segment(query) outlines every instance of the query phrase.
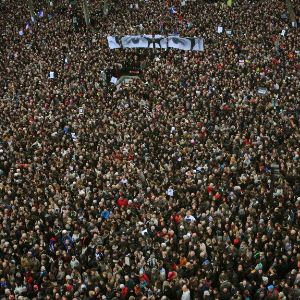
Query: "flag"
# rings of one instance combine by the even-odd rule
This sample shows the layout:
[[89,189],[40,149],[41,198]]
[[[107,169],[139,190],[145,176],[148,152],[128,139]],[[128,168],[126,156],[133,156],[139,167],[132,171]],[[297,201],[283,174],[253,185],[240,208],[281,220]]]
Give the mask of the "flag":
[[55,252],[54,243],[53,239],[51,239],[50,242],[49,246],[49,250],[53,253]]
[[41,10],[39,10],[37,14],[38,16],[38,17],[42,18],[43,16],[43,11]]
[[233,0],[227,0],[227,6],[231,7],[233,3]]
[[171,15],[176,14],[177,14],[177,10],[172,6],[171,8],[170,6],[170,13]]
[[73,240],[68,234],[67,236],[63,236],[62,239],[62,243],[64,246],[67,252],[68,252],[68,248],[69,244],[71,246],[73,246]]

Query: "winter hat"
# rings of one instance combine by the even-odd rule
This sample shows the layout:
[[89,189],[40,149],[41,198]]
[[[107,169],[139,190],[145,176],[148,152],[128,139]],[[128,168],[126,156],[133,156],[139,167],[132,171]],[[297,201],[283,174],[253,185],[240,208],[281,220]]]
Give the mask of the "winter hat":
[[169,272],[168,275],[168,279],[169,281],[173,280],[176,276],[176,272]]
[[241,241],[237,238],[235,239],[234,239],[233,243],[234,245],[238,245],[240,242]]
[[101,216],[106,220],[109,218],[110,214],[110,212],[106,210],[105,210],[101,212]]
[[74,287],[70,284],[68,284],[65,286],[67,291],[71,291],[73,288]]

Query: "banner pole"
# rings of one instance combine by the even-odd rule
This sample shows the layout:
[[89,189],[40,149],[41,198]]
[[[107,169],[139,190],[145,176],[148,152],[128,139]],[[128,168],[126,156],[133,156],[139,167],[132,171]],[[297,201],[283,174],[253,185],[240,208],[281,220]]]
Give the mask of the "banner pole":
[[87,0],[83,0],[83,10],[86,26],[89,27],[90,25],[90,13],[89,8],[87,2]]
[[29,0],[29,3],[28,8],[31,16],[35,21],[35,16],[34,9],[33,0]]

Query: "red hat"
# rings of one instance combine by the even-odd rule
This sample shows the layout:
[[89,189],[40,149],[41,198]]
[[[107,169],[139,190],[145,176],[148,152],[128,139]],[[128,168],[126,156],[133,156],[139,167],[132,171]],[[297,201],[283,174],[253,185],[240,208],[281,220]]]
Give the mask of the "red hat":
[[172,280],[176,277],[176,273],[174,272],[169,272],[168,275],[168,280]]
[[67,291],[71,291],[73,288],[74,287],[70,284],[68,284],[65,286]]
[[30,276],[26,279],[27,283],[33,283],[33,278],[34,277]]
[[174,262],[171,267],[173,271],[174,269],[174,272],[177,268],[177,266]]
[[221,197],[220,193],[218,191],[214,196],[213,198],[216,199],[220,199]]
[[241,241],[237,238],[235,238],[233,242],[235,244],[233,245],[238,245],[240,242]]

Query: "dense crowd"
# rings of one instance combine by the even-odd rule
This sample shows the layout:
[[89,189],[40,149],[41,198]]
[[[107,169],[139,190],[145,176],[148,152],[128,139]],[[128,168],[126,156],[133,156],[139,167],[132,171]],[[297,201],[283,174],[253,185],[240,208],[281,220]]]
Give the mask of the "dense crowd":
[[[225,1],[184,0],[180,1],[138,0],[108,0],[108,15],[104,14],[102,1],[90,0],[91,26],[85,27],[80,1],[32,1],[38,15],[33,23],[25,1],[2,0],[0,4],[0,243],[0,299],[56,299],[67,300],[90,299],[162,300],[300,299],[300,131],[300,27],[292,26],[284,0],[235,0],[230,8]],[[108,49],[106,35],[143,34],[176,34],[204,39],[204,52],[150,49]],[[140,70],[140,78],[119,86],[110,83],[110,76],[126,68]],[[299,23],[299,0],[292,0]],[[177,13],[169,13],[173,4]],[[223,27],[223,32],[219,33],[216,27]]]

